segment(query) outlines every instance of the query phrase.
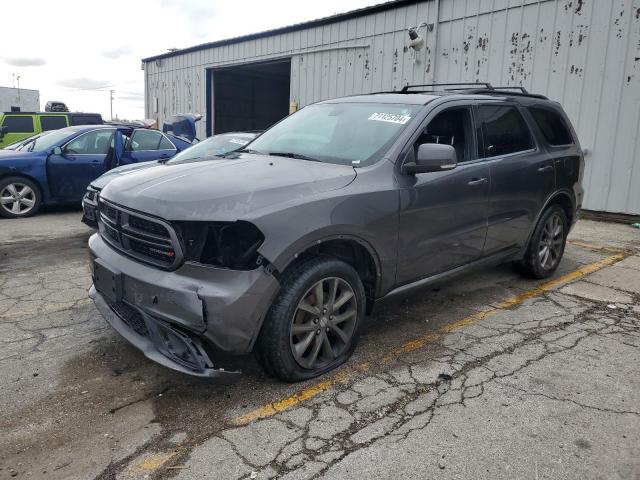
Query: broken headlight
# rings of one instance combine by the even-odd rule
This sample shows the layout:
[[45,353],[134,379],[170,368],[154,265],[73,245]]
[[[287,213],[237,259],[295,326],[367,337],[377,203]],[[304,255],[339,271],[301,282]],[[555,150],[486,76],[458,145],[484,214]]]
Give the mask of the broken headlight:
[[258,249],[264,240],[264,236],[257,227],[248,222],[242,221],[234,222],[175,222],[174,224],[183,244],[185,253],[185,260],[211,265],[218,267],[239,270],[250,270],[259,266],[256,262],[259,256]]

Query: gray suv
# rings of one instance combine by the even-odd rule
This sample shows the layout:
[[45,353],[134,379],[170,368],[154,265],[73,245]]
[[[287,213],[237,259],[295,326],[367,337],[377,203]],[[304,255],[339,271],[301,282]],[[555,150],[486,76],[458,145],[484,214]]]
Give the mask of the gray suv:
[[182,372],[225,382],[237,378],[238,371],[222,368],[220,352],[242,354],[253,351],[268,373],[287,381],[299,381],[320,375],[344,363],[354,350],[365,315],[379,301],[478,267],[509,261],[530,277],[543,278],[554,273],[563,255],[566,239],[582,202],[583,155],[574,130],[559,104],[521,90],[505,90],[486,85],[475,87],[412,86],[397,92],[347,97],[309,105],[278,123],[236,154],[157,165],[113,180],[102,191],[99,203],[99,232],[89,240],[94,285],[89,293],[108,323],[153,361]]

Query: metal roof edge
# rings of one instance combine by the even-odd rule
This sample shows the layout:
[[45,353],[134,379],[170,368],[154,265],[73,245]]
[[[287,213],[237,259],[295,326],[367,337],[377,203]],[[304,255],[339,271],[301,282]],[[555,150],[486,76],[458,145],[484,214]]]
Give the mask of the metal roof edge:
[[360,17],[404,6],[434,0],[392,0],[386,2],[325,17],[278,28],[241,36],[200,44],[190,47],[145,58],[141,60],[144,63],[202,50],[224,46],[271,36],[279,34],[287,33],[329,24],[341,21]]
[[6,89],[17,90],[21,90],[38,92],[39,94],[39,89],[32,89],[20,87],[16,87],[0,86],[0,88]]

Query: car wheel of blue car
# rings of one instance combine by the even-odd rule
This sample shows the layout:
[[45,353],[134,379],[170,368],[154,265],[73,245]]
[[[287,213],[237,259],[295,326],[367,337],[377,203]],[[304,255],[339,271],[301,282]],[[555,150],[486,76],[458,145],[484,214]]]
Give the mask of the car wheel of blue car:
[[17,218],[26,217],[35,214],[38,210],[40,206],[41,200],[40,190],[36,184],[30,180],[20,177],[8,177],[0,180],[0,216],[7,218]]

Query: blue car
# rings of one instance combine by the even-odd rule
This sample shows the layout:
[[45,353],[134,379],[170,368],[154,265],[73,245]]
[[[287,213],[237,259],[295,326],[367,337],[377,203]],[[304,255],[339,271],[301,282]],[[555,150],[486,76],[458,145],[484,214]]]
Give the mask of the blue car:
[[71,127],[40,133],[0,151],[0,217],[19,218],[35,214],[42,205],[70,203],[80,203],[90,183],[105,172],[118,166],[173,157],[177,153],[191,146],[195,136],[195,125],[193,119],[187,119],[187,124],[192,124],[191,135],[185,135],[186,130],[182,124],[179,134],[165,124],[164,132],[125,125],[96,125]]

